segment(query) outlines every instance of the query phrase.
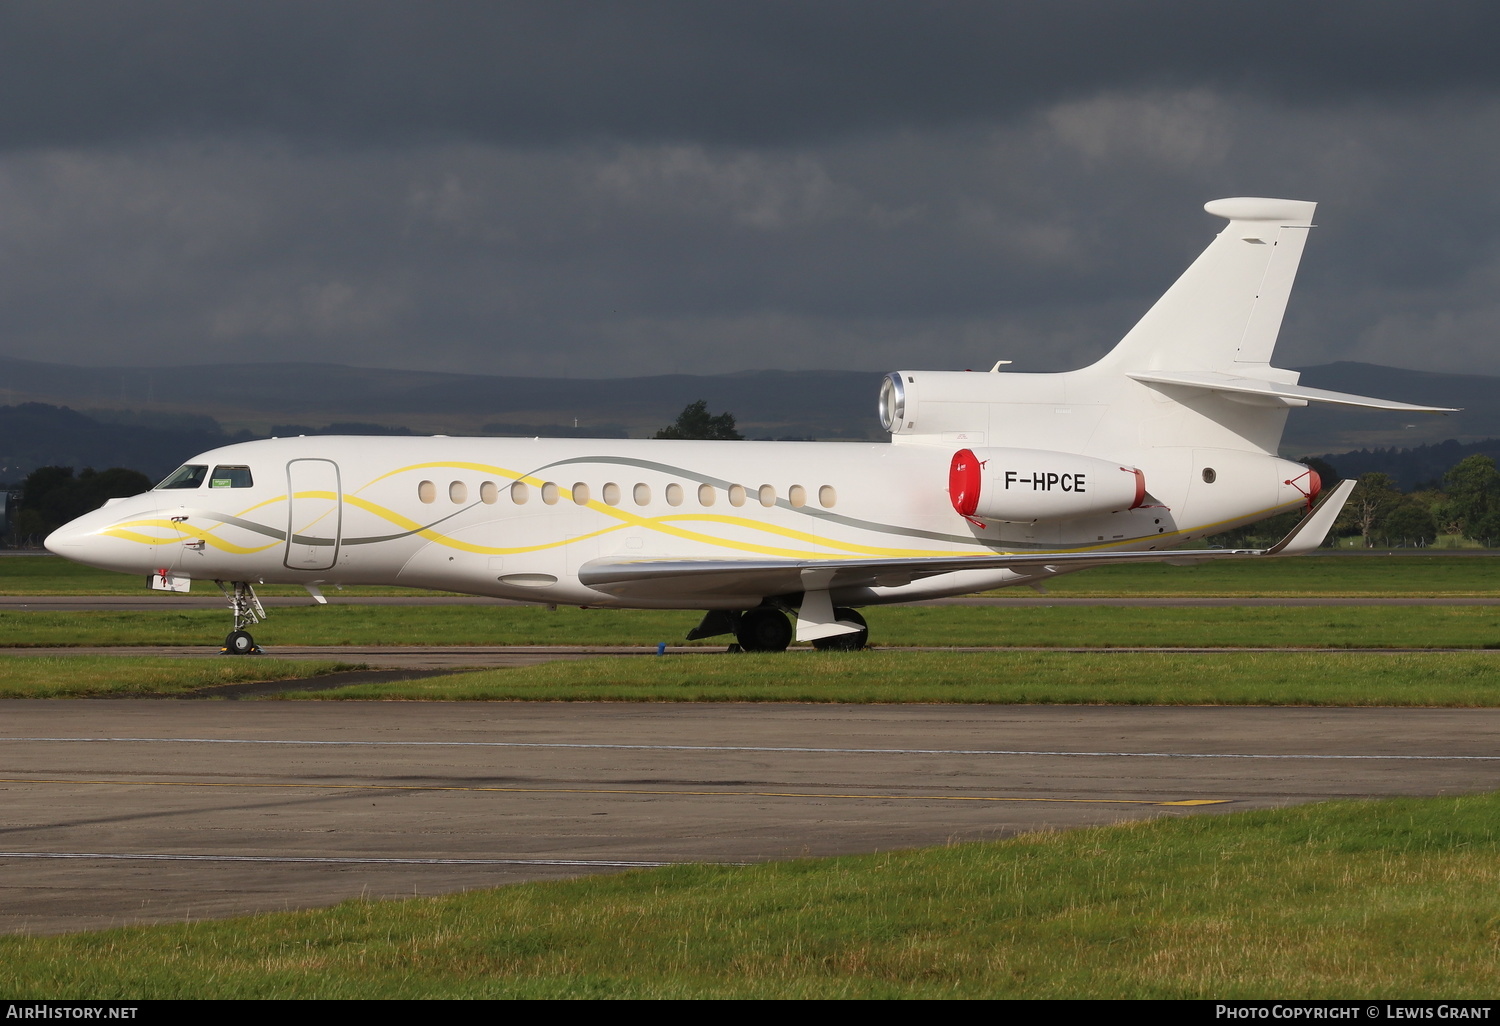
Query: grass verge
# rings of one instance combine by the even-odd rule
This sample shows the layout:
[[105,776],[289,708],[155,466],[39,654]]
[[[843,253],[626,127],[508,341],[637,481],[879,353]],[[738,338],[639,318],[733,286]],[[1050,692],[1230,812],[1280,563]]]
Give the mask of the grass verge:
[[1490,707],[1500,705],[1500,653],[1343,654],[1282,652],[1208,654],[1132,653],[890,652],[714,655],[593,659],[473,672],[385,684],[359,685],[330,691],[282,694],[276,698],[338,700],[433,700],[1069,704]]
[[396,902],[349,902],[331,909],[47,938],[0,937],[0,990],[14,999],[291,998],[884,998],[888,997],[1131,998],[1487,998],[1500,968],[1500,797],[1486,796],[1331,803],[1232,815],[1199,815],[952,847],[734,868],[689,866]]
[[87,656],[48,657],[0,656],[0,698],[33,698],[178,695],[215,685],[297,679],[361,667],[351,664],[326,661],[300,661],[244,658],[200,659]]
[[[1500,555],[1425,555],[1402,553],[1394,555],[1374,554],[1322,555],[1177,567],[1156,564],[1104,567],[1057,578],[1047,585],[1050,594],[1064,597],[1217,595],[1222,596],[1500,596]],[[0,559],[0,595],[136,595],[145,592],[145,578],[90,568],[53,556],[10,556]],[[345,593],[349,596],[442,594],[402,588],[350,586]],[[256,588],[262,595],[304,595],[303,589],[292,585],[269,585]],[[200,580],[194,587],[215,594],[212,582]]]
[[[6,556],[0,559],[0,595],[12,596],[45,595],[122,595],[135,596],[150,594],[145,574],[127,574],[90,567],[50,555]],[[366,595],[400,596],[443,595],[452,593],[387,586],[350,586],[342,593],[351,597]],[[308,594],[302,586],[293,585],[257,585],[257,594],[264,596],[283,596],[304,597]],[[192,594],[218,595],[217,589],[211,580],[197,580]]]
[[[1235,647],[1479,647],[1500,644],[1500,606],[1356,607],[1184,607],[1171,609],[1049,606],[1039,603],[1032,607],[913,606],[867,609],[874,644],[881,646],[965,646],[969,645]],[[691,611],[617,610],[507,606],[395,607],[340,605],[274,608],[268,621],[254,630],[257,641],[271,651],[277,645],[627,645],[679,644],[700,617]],[[17,647],[100,645],[217,645],[229,625],[226,611],[172,609],[165,601],[162,610],[58,612],[0,610],[0,646]],[[703,641],[705,648],[725,647],[728,636]]]

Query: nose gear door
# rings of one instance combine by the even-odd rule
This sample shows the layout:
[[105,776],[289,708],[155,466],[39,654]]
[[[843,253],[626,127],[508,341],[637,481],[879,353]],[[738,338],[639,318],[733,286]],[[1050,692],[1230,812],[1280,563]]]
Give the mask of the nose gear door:
[[339,470],[335,462],[324,459],[297,459],[287,463],[288,497],[288,521],[284,565],[291,569],[315,571],[332,568],[336,564],[341,538],[342,499]]

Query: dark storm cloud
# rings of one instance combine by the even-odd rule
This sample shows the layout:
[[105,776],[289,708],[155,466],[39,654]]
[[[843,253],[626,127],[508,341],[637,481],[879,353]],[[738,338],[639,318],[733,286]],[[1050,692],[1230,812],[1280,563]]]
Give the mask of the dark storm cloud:
[[582,376],[778,367],[984,366],[1003,357],[1030,371],[1081,365],[1119,338],[1220,227],[1199,205],[1223,195],[1284,195],[1323,201],[1278,356],[1284,366],[1347,359],[1500,374],[1500,62],[1492,60],[1500,9],[1489,4],[937,2],[323,3],[8,3],[0,11],[0,353],[68,362],[173,365],[254,359]]
[[935,128],[1008,119],[1045,104],[1112,90],[1207,88],[1255,93],[1294,105],[1489,90],[1499,78],[1500,7],[1484,2],[1119,2],[973,3],[806,0],[485,3],[258,0],[247,3],[10,3],[0,13],[0,147],[68,146],[154,135],[265,132],[322,144],[385,144],[444,136],[505,145],[602,138],[732,145],[802,144],[845,133]]

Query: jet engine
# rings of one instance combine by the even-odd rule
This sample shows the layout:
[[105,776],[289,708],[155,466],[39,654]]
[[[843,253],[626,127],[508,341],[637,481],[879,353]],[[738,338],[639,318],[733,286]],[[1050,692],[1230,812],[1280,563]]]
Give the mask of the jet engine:
[[1070,519],[1138,508],[1145,503],[1146,489],[1143,471],[1113,462],[1075,454],[1015,448],[959,449],[950,464],[949,496],[957,513],[981,526],[988,520],[1015,523]]

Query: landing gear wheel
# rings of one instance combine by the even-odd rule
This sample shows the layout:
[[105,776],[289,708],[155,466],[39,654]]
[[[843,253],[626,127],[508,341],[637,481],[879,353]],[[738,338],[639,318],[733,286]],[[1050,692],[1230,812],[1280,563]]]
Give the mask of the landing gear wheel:
[[783,652],[792,641],[793,629],[787,617],[777,609],[767,608],[757,608],[745,612],[741,615],[736,632],[737,641],[742,650],[749,652]]
[[850,608],[835,608],[834,614],[837,621],[858,626],[858,631],[812,641],[813,647],[820,651],[859,651],[866,647],[869,634],[867,623],[859,612]]
[[242,581],[232,582],[227,588],[224,581],[216,579],[215,583],[225,597],[233,614],[233,630],[226,637],[220,653],[234,655],[259,654],[261,651],[245,628],[263,621],[266,614],[250,582]]
[[248,632],[241,630],[236,630],[227,635],[222,649],[225,654],[240,655],[256,654],[260,651],[254,642],[252,637]]

